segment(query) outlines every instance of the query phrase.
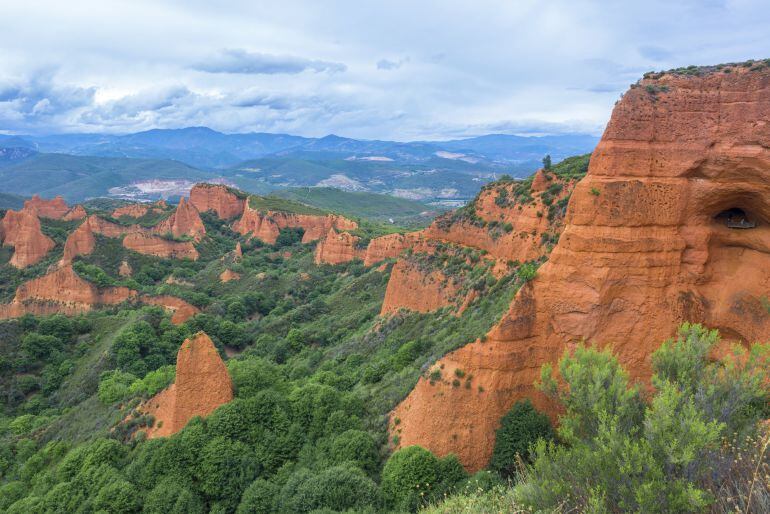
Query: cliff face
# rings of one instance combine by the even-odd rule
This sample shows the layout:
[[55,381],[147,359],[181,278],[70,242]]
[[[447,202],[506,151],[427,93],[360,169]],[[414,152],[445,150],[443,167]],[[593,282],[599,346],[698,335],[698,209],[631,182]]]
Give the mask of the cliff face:
[[117,304],[135,296],[136,292],[124,287],[116,287],[100,290],[94,285],[78,276],[70,265],[64,265],[42,277],[31,280],[19,286],[13,300],[10,304],[0,305],[0,318],[18,317],[27,313],[42,315],[56,313],[69,314],[75,314],[91,310],[94,306]]
[[169,240],[153,235],[138,232],[128,234],[123,240],[123,246],[128,249],[144,254],[157,256],[165,258],[185,259],[197,260],[199,255],[192,242],[186,241],[182,242]]
[[62,264],[71,263],[74,258],[79,255],[87,255],[92,253],[95,247],[96,241],[92,227],[93,224],[86,220],[76,229],[69,235],[65,243],[63,257],[61,261]]
[[43,259],[48,252],[55,247],[54,241],[42,233],[41,225],[35,210],[29,207],[25,207],[20,211],[7,211],[1,223],[2,227],[3,245],[14,247],[14,253],[10,260],[10,264],[18,268],[23,268],[36,263]]
[[182,197],[179,204],[171,216],[154,227],[153,232],[162,235],[169,233],[177,238],[187,236],[191,237],[196,241],[200,241],[206,232],[205,228],[196,208]]
[[367,251],[363,248],[358,248],[359,237],[353,235],[347,232],[338,232],[332,228],[322,240],[317,245],[314,258],[316,264],[326,263],[329,264],[337,264],[347,262],[357,258],[362,259]]
[[62,218],[65,221],[71,221],[83,219],[88,215],[84,208],[80,205],[76,205],[69,210]]
[[68,212],[70,210],[63,198],[58,196],[51,200],[42,199],[39,195],[35,195],[29,200],[25,201],[24,205],[24,209],[34,212],[41,217],[53,219],[62,219]]
[[400,436],[400,445],[420,444],[441,456],[454,451],[468,469],[477,470],[486,465],[494,445],[494,433],[500,419],[516,400],[527,397],[553,414],[552,407],[532,388],[543,363],[556,361],[565,349],[583,339],[611,346],[635,379],[649,379],[651,353],[684,321],[700,322],[720,330],[725,338],[743,341],[765,340],[770,332],[770,318],[760,304],[770,287],[770,129],[765,121],[770,113],[770,72],[733,68],[730,73],[717,72],[701,77],[670,75],[644,80],[625,94],[616,107],[602,139],[593,154],[588,174],[576,187],[568,209],[566,227],[548,261],[540,268],[537,278],[520,290],[506,315],[487,337],[447,355],[436,364],[451,375],[457,367],[473,377],[471,389],[454,388],[442,382],[431,385],[424,377],[393,413],[401,422],[390,430]]
[[441,308],[450,304],[456,299],[457,289],[452,282],[439,270],[423,271],[414,263],[401,258],[393,267],[386,291],[381,311],[382,316],[403,309],[419,312],[428,312]]
[[255,237],[269,244],[274,244],[282,228],[304,228],[302,243],[307,243],[321,239],[328,234],[330,229],[334,228],[339,231],[354,230],[359,227],[357,223],[342,216],[332,214],[324,215],[311,215],[272,211],[261,212],[252,208],[246,203],[241,218],[233,224],[233,230],[241,234]]
[[146,432],[149,438],[169,436],[178,432],[195,416],[207,416],[220,406],[233,400],[232,383],[225,365],[210,338],[204,332],[198,332],[194,337],[185,340],[178,350],[175,383],[145,403],[141,408],[143,412],[154,416],[156,424]]
[[214,211],[220,219],[227,220],[232,219],[242,214],[246,199],[240,198],[224,185],[202,184],[197,184],[191,189],[189,202],[200,212]]

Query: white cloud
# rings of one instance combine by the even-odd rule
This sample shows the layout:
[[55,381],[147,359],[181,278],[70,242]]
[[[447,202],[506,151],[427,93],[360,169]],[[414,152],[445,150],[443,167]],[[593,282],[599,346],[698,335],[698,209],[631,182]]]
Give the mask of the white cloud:
[[694,64],[706,64],[770,56],[770,40],[766,36],[770,13],[760,0],[672,2],[657,0],[640,3],[573,0],[504,2],[500,0],[480,0],[448,3],[440,0],[375,2],[344,0],[335,3],[289,0],[266,7],[257,2],[230,0],[215,3],[198,0],[73,0],[65,4],[54,0],[3,5],[0,46],[0,132],[123,131],[202,125],[225,131],[284,131],[313,136],[335,133],[353,137],[405,139],[440,138],[483,131],[528,132],[601,131],[618,96],[645,71]]

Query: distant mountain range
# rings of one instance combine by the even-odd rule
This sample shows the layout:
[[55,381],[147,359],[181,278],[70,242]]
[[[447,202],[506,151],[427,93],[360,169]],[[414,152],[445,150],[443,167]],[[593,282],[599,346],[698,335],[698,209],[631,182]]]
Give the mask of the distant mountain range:
[[[265,133],[224,134],[205,127],[192,127],[181,129],[159,129],[124,135],[96,134],[68,134],[41,136],[21,135],[0,135],[0,191],[17,194],[39,192],[44,195],[61,194],[73,202],[104,195],[149,198],[183,190],[184,183],[205,180],[221,180],[258,194],[287,187],[328,186],[353,191],[372,191],[420,200],[449,203],[462,201],[473,195],[481,184],[505,173],[515,176],[525,176],[538,167],[543,156],[549,153],[555,162],[572,155],[590,152],[598,141],[597,137],[582,134],[535,137],[496,134],[457,140],[437,142],[428,141],[402,142],[352,139],[333,135],[317,138]],[[166,189],[162,184],[146,185],[148,181],[181,182]]]

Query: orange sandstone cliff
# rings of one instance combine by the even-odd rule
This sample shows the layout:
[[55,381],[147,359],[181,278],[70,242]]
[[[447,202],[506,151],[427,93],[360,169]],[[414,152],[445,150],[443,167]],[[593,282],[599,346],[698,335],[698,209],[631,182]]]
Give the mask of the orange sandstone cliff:
[[124,287],[113,287],[100,290],[94,285],[78,276],[70,265],[65,265],[39,278],[31,280],[19,286],[11,303],[0,305],[0,318],[18,317],[27,313],[41,315],[59,313],[71,315],[88,311],[96,306],[118,304],[135,296],[136,292]]
[[473,377],[471,389],[453,387],[446,382],[421,378],[412,392],[392,413],[401,423],[390,428],[404,446],[419,444],[440,455],[456,453],[469,470],[479,470],[489,461],[499,420],[516,400],[527,397],[553,414],[552,407],[532,388],[542,364],[556,361],[564,350],[583,339],[610,345],[636,380],[650,378],[650,353],[684,321],[700,322],[720,330],[724,338],[743,341],[768,340],[770,320],[760,301],[770,290],[770,123],[770,71],[727,68],[730,72],[711,70],[700,76],[669,74],[647,77],[627,92],[617,104],[603,136],[592,157],[588,174],[577,186],[568,207],[566,227],[548,261],[540,269],[537,277],[518,292],[507,314],[486,337],[445,356],[437,364],[443,375],[452,376],[457,367]]
[[76,205],[69,210],[61,219],[65,221],[70,221],[79,220],[84,218],[88,215],[86,211],[82,205]]
[[128,234],[123,240],[123,246],[128,249],[141,253],[166,258],[185,259],[197,260],[199,255],[192,242],[188,241],[175,241],[152,235],[137,232]]
[[240,216],[243,212],[246,199],[236,195],[228,186],[202,183],[194,186],[190,192],[189,203],[193,205],[199,212],[214,211],[220,219],[227,220]]
[[185,340],[178,351],[175,382],[170,386],[145,403],[140,409],[155,418],[154,426],[146,431],[149,438],[169,436],[178,432],[195,416],[207,416],[220,406],[227,403],[233,399],[233,387],[227,369],[211,339],[203,332],[199,332],[194,336]]
[[42,199],[39,195],[35,194],[30,200],[25,201],[24,205],[24,209],[34,212],[40,217],[55,219],[61,219],[71,210],[61,196],[57,196],[53,199],[49,200]]
[[25,206],[20,212],[8,210],[0,223],[0,235],[2,235],[4,245],[14,247],[14,253],[10,260],[10,264],[18,268],[23,268],[36,263],[43,259],[50,250],[54,248],[55,244],[51,238],[43,234],[36,210]]
[[326,263],[331,264],[345,263],[357,258],[361,259],[365,256],[366,250],[358,247],[360,238],[347,232],[338,232],[334,228],[330,228],[325,238],[320,241],[317,246],[315,252],[314,260],[316,264]]
[[181,198],[177,207],[169,218],[161,222],[153,228],[153,232],[160,235],[169,234],[176,238],[188,236],[199,242],[205,234],[206,231],[197,209],[190,203]]
[[358,223],[336,214],[318,215],[299,214],[277,211],[260,211],[252,207],[246,202],[241,218],[233,224],[233,230],[241,234],[257,238],[268,244],[274,244],[282,228],[304,228],[302,242],[307,243],[321,239],[327,235],[332,228],[342,231],[358,229]]

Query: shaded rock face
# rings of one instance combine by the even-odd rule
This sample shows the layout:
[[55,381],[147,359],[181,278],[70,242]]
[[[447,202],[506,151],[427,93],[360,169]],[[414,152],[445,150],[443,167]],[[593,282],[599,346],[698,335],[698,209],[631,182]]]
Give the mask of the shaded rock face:
[[61,219],[68,213],[70,209],[62,197],[58,196],[53,199],[49,200],[42,199],[39,195],[35,195],[29,200],[25,201],[24,205],[24,209],[34,212],[41,217],[53,219]]
[[316,264],[326,263],[327,264],[336,264],[348,262],[357,258],[362,260],[366,252],[365,248],[359,248],[358,245],[360,238],[347,232],[338,232],[333,228],[331,228],[324,239],[319,242],[315,251],[314,260]]
[[199,242],[205,234],[206,231],[197,209],[182,197],[177,207],[171,216],[154,227],[153,232],[160,235],[169,234],[176,238],[188,236]]
[[138,232],[129,234],[123,239],[123,246],[135,252],[167,258],[198,260],[199,255],[192,242],[186,241],[182,242],[169,240],[153,235]]
[[214,211],[220,219],[227,220],[232,219],[242,214],[244,210],[245,199],[240,198],[226,187],[222,185],[204,184],[197,184],[191,189],[189,202],[200,212]]
[[304,228],[302,243],[307,243],[321,239],[327,235],[332,227],[338,231],[353,230],[359,228],[357,223],[342,216],[332,214],[324,215],[310,215],[271,211],[261,212],[252,208],[246,203],[241,218],[233,224],[233,230],[241,234],[257,238],[268,244],[274,244],[282,228]]
[[149,438],[169,436],[178,432],[195,416],[207,416],[220,406],[233,400],[233,389],[231,380],[226,367],[210,338],[204,332],[198,332],[194,337],[185,340],[178,350],[175,383],[148,401],[140,408],[144,413],[153,415],[156,424],[146,432]]
[[[770,331],[770,317],[760,309],[761,299],[770,289],[770,124],[770,73],[733,68],[731,73],[715,73],[702,77],[665,75],[657,80],[646,79],[626,93],[616,106],[602,139],[593,154],[587,176],[576,187],[568,208],[566,227],[548,262],[540,268],[536,279],[520,290],[507,313],[483,342],[478,341],[447,355],[437,363],[450,376],[457,367],[474,377],[470,390],[423,379],[393,413],[401,423],[390,428],[404,446],[419,444],[440,455],[456,453],[468,470],[480,469],[489,461],[499,420],[518,399],[531,397],[537,406],[554,414],[554,409],[532,386],[543,363],[555,362],[565,350],[582,339],[610,345],[635,379],[647,380],[650,375],[650,354],[685,321],[700,322],[720,330],[725,338],[743,341],[766,340]],[[750,229],[728,228],[725,217],[738,212],[756,226]]]
[[41,261],[55,245],[54,241],[42,233],[40,221],[34,209],[26,207],[19,211],[7,211],[1,223],[2,227],[0,231],[3,237],[3,245],[14,247],[14,253],[10,260],[10,264],[18,268],[23,268]]
[[76,205],[69,210],[62,218],[65,221],[70,221],[79,220],[84,218],[88,215],[86,211],[82,205]]
[[167,206],[166,202],[162,200],[150,204],[146,203],[132,203],[117,208],[111,213],[112,217],[117,218],[125,217],[139,218],[152,211],[158,213],[162,212]]
[[89,282],[79,277],[70,265],[64,265],[42,277],[31,280],[19,286],[13,300],[10,304],[0,305],[0,318],[18,317],[28,313],[39,315],[58,313],[71,315],[88,311],[98,305],[111,305],[121,303],[135,296],[136,292],[125,287],[114,287],[101,290]]

